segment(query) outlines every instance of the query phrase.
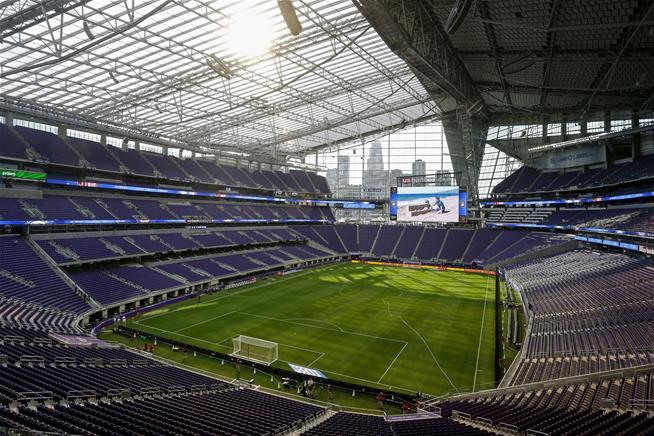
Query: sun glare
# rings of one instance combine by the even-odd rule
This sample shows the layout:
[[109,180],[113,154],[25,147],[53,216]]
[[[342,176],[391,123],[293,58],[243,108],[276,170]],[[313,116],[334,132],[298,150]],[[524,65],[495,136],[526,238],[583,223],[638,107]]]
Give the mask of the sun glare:
[[228,31],[230,45],[230,49],[241,56],[248,57],[256,57],[262,55],[268,50],[272,43],[273,31],[271,24],[265,17],[253,12],[243,11],[237,13],[231,17],[230,23]]

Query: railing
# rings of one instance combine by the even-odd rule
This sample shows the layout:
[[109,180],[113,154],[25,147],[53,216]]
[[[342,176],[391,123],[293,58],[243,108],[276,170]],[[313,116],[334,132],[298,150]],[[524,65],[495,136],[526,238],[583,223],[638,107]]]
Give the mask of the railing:
[[208,390],[208,389],[207,385],[202,384],[198,384],[196,385],[192,385],[189,387],[189,391],[192,392],[197,392],[204,391]]
[[67,400],[71,400],[82,399],[84,400],[89,399],[93,399],[97,398],[97,392],[94,390],[72,390],[67,392],[66,397]]
[[491,419],[482,417],[477,417],[475,421],[488,426],[493,426],[493,422]]
[[24,392],[17,392],[17,400],[21,402],[23,401],[27,402],[32,401],[37,401],[52,400],[54,394],[50,391],[28,391]]
[[536,430],[530,429],[527,430],[527,435],[540,436],[548,436],[551,434],[549,433],[548,433]]
[[449,396],[450,400],[463,400],[473,398],[477,398],[494,397],[504,395],[509,395],[523,392],[534,391],[547,388],[554,388],[576,384],[597,382],[615,378],[623,378],[638,375],[643,375],[651,373],[654,369],[654,364],[648,364],[637,366],[621,368],[612,370],[567,377],[551,380],[535,382],[519,385],[503,387],[472,393],[466,393]]
[[507,431],[517,433],[520,431],[516,425],[503,422],[501,422],[496,426]]
[[72,365],[76,364],[76,358],[74,357],[67,357],[62,356],[58,357],[55,357],[54,362],[55,364],[68,365]]
[[27,355],[23,355],[19,357],[18,363],[23,364],[37,364],[41,365],[45,363],[45,358],[42,356]]
[[110,398],[116,398],[120,399],[132,397],[132,393],[131,389],[127,388],[119,388],[115,389],[109,389],[107,392],[107,397]]
[[472,418],[471,414],[464,412],[459,411],[457,410],[453,410],[452,413],[452,417],[455,418],[468,420],[472,420]]
[[628,403],[629,407],[632,408],[641,408],[645,409],[654,408],[654,399],[630,399]]
[[167,388],[167,392],[170,394],[179,393],[183,393],[187,391],[187,390],[186,386],[170,386]]
[[160,387],[145,387],[139,389],[139,394],[142,395],[149,395],[160,394],[162,390]]

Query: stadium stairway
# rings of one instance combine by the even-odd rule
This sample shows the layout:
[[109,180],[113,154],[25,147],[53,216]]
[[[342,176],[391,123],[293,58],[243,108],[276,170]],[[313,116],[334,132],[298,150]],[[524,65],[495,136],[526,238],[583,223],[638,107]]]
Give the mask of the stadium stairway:
[[443,241],[440,247],[438,253],[433,257],[438,260],[442,259],[442,257],[441,256],[443,251],[447,244],[448,236],[450,231],[449,227],[448,229],[446,229],[444,237],[443,236]]
[[308,432],[315,427],[319,426],[324,422],[328,420],[338,413],[338,412],[332,410],[326,409],[323,413],[319,414],[304,421],[303,421],[294,428],[289,429],[279,434],[278,436],[298,436],[304,434]]
[[383,226],[379,225],[376,230],[374,238],[373,238],[369,253],[372,253],[374,248],[377,244],[378,238],[381,232],[382,227]]
[[465,249],[463,252],[462,256],[457,260],[462,262],[464,258],[465,260],[471,247],[472,245],[473,247],[473,242],[479,231],[479,229],[474,229],[473,233],[469,239]]
[[93,297],[88,294],[69,277],[58,266],[32,238],[26,238],[26,242],[32,249],[44,262],[48,264],[53,271],[89,304],[92,306],[91,312],[94,309],[98,309],[102,307]]
[[404,225],[399,235],[398,236],[397,240],[393,246],[393,247],[390,253],[390,256],[394,257],[395,256],[395,252],[397,248],[400,243],[405,232],[408,227]]

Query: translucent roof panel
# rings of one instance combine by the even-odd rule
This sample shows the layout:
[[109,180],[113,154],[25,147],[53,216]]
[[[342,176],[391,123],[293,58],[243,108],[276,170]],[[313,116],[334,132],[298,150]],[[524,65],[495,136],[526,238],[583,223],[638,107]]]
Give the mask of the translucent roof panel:
[[209,150],[231,150],[268,156],[304,153],[336,141],[355,139],[401,123],[438,115],[438,108],[407,65],[389,49],[350,0],[292,1],[303,30],[296,38],[289,33],[275,0],[146,0],[142,1],[106,0],[96,1],[24,0],[4,2],[0,12],[0,97],[6,101],[22,102],[111,126],[123,128],[155,138],[168,138],[178,144]]

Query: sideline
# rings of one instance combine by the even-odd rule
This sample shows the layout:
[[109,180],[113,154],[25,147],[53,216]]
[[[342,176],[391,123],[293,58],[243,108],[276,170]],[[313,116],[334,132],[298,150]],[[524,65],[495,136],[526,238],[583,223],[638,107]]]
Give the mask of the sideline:
[[473,393],[475,391],[476,381],[478,370],[482,340],[483,335],[485,318],[487,303],[488,287],[488,283],[490,279],[490,275],[487,280],[485,293],[484,304],[482,315],[480,332],[478,345],[478,349],[476,361],[476,365],[474,375],[472,389]]

